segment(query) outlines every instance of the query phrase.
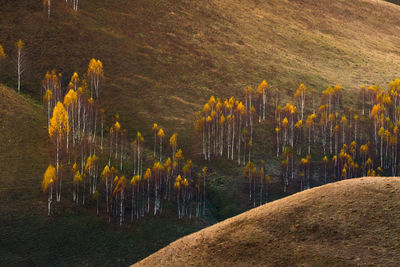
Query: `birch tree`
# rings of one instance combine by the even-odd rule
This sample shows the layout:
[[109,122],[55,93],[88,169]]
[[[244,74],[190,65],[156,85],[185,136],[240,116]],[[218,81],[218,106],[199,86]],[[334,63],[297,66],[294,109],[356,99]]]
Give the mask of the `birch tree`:
[[22,40],[18,40],[20,41],[16,42],[17,56],[16,60],[17,74],[17,83],[18,81],[17,88],[18,94],[20,94],[21,86],[22,79],[26,69],[25,52],[25,45],[23,41]]
[[119,224],[121,228],[123,222],[124,216],[124,200],[127,183],[125,176],[122,175],[118,180],[113,193],[115,195],[119,194],[120,201],[119,206],[120,204],[119,213],[120,217]]
[[172,151],[172,161],[176,160],[175,159],[175,157],[177,146],[177,140],[178,134],[176,133],[174,133],[171,137],[169,141]]
[[162,128],[158,131],[157,135],[159,139],[160,149],[160,162],[162,162],[162,146],[163,140],[165,136],[165,134]]
[[154,145],[153,158],[155,158],[156,152],[157,140],[157,136],[158,124],[156,123],[154,123],[152,129],[153,134],[154,138]]
[[47,9],[47,17],[50,18],[51,12],[51,0],[43,0],[43,5],[44,9]]
[[90,86],[91,98],[95,98],[93,97],[99,98],[99,93],[100,87],[104,77],[103,65],[101,61],[96,59],[92,58],[89,63],[88,72],[88,77]]
[[206,181],[207,169],[208,171],[207,167],[203,167],[202,171],[203,181],[203,204],[202,207],[203,205],[202,213],[204,217],[205,215],[205,206],[206,190]]
[[0,73],[1,73],[3,65],[3,63],[5,59],[6,55],[4,51],[3,47],[0,43]]
[[304,112],[306,97],[306,86],[302,83],[301,83],[296,91],[295,95],[295,99],[297,103],[297,107],[298,105],[300,108],[301,116],[301,120],[304,120]]
[[74,202],[77,204],[79,203],[79,185],[82,181],[82,176],[79,171],[80,170],[77,170],[73,178],[73,184],[74,188],[73,197]]
[[50,121],[50,126],[48,131],[51,140],[55,143],[56,149],[56,166],[57,188],[56,192],[57,198],[57,202],[60,202],[61,196],[62,177],[60,174],[60,166],[62,158],[61,158],[65,142],[66,137],[70,131],[70,127],[68,115],[62,103],[58,102],[54,108],[52,117]]
[[48,216],[49,216],[51,211],[51,207],[53,192],[53,185],[56,179],[56,171],[53,165],[50,164],[46,170],[42,181],[42,189],[44,193],[47,193],[48,197],[47,196],[48,208]]

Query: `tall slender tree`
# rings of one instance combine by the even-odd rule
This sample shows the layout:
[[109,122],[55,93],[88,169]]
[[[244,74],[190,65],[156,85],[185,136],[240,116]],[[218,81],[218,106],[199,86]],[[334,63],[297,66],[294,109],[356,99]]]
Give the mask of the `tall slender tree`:
[[90,94],[91,98],[95,98],[93,97],[99,98],[99,92],[104,76],[103,65],[101,61],[96,59],[92,58],[89,63],[88,71],[88,75],[90,87]]
[[50,126],[48,131],[51,139],[55,143],[56,149],[56,156],[57,188],[56,193],[57,191],[57,202],[60,202],[61,198],[62,177],[60,174],[60,166],[64,149],[64,144],[66,144],[65,140],[70,131],[70,127],[68,115],[62,103],[58,102],[54,108],[52,117],[50,121]]
[[159,139],[160,149],[160,162],[162,162],[162,153],[163,139],[165,138],[165,134],[162,128],[158,131],[157,135]]
[[48,194],[48,198],[47,196],[48,202],[48,216],[50,215],[51,207],[53,192],[53,185],[56,179],[56,171],[53,165],[50,164],[46,170],[42,181],[42,188],[43,192]]
[[16,60],[17,74],[17,83],[18,81],[17,88],[18,94],[20,94],[21,89],[21,85],[22,79],[26,69],[25,52],[25,45],[23,41],[21,40],[20,40],[16,42],[17,56]]

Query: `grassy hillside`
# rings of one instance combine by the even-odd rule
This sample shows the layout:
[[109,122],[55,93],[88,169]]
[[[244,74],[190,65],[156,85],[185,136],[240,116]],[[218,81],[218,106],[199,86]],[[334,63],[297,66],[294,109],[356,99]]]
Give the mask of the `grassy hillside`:
[[400,240],[397,232],[400,226],[400,178],[374,178],[370,177],[343,181],[308,190],[254,209],[179,240],[133,266],[184,266],[190,264],[196,266],[361,266],[395,266],[400,260]]
[[[398,30],[400,24],[399,7],[382,1],[306,1],[234,1],[214,1],[200,2],[184,0],[174,1],[167,0],[155,1],[147,0],[133,1],[89,0],[81,1],[80,11],[76,14],[61,1],[53,1],[53,17],[49,20],[45,17],[40,0],[24,0],[20,1],[6,1],[0,8],[1,14],[7,14],[0,18],[0,41],[12,58],[14,51],[14,43],[20,38],[26,41],[31,73],[23,90],[37,95],[40,82],[46,70],[54,68],[64,73],[66,83],[74,70],[84,74],[91,57],[99,58],[104,62],[106,77],[103,100],[109,114],[119,112],[128,130],[149,129],[154,119],[171,128],[187,126],[193,113],[206,98],[213,94],[220,96],[239,95],[247,85],[254,85],[264,79],[290,96],[301,81],[319,92],[330,84],[341,83],[346,90],[357,90],[362,83],[386,83],[398,75],[400,55]],[[4,78],[8,84],[15,84],[15,79],[9,71]]]
[[64,186],[65,193],[61,205],[55,205],[54,216],[46,217],[46,198],[39,187],[45,169],[50,159],[47,155],[48,139],[45,127],[46,123],[45,112],[33,101],[28,97],[21,97],[12,90],[0,85],[0,141],[0,158],[1,162],[0,175],[0,265],[26,265],[30,266],[57,265],[125,265],[137,261],[182,236],[204,227],[204,223],[199,221],[178,220],[174,214],[168,214],[161,217],[144,220],[120,229],[116,224],[109,224],[107,218],[96,216],[95,208],[77,208],[72,205],[71,194],[71,181],[67,180]]

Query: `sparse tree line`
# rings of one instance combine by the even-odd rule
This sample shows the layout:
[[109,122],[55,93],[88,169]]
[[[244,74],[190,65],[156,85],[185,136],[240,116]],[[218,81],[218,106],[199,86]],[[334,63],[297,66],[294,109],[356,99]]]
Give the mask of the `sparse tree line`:
[[246,106],[241,102],[232,97],[223,101],[219,98],[215,99],[213,95],[208,102],[204,106],[203,110],[198,113],[195,123],[196,131],[202,135],[202,149],[205,160],[211,160],[211,157],[218,156],[226,156],[228,159],[237,161],[238,165],[245,164],[245,162],[251,159],[252,136],[253,128],[253,123],[255,112],[254,106],[250,105]]
[[[47,14],[47,17],[50,18],[52,10],[52,2],[53,4],[55,0],[43,0],[43,6],[44,10]],[[78,11],[79,5],[79,0],[65,0],[66,4],[70,6],[75,12]]]
[[[178,133],[173,133],[168,141],[163,129],[155,123],[152,128],[154,135],[154,146],[153,157],[149,156],[146,150],[144,137],[139,131],[132,139],[128,135],[127,130],[122,128],[118,114],[113,117],[111,127],[105,130],[105,112],[96,104],[101,92],[101,87],[104,75],[102,61],[93,59],[89,62],[88,73],[81,79],[77,73],[73,74],[68,85],[64,88],[61,81],[62,74],[55,71],[47,72],[42,82],[43,105],[46,109],[48,120],[48,130],[51,142],[51,152],[54,159],[54,164],[50,164],[45,172],[42,183],[42,189],[47,194],[48,214],[51,215],[51,206],[54,198],[61,203],[62,181],[69,178],[72,182],[72,200],[77,205],[87,206],[89,202],[96,205],[97,215],[101,212],[106,213],[110,221],[114,218],[118,218],[121,226],[125,218],[125,213],[129,211],[131,221],[145,216],[162,214],[168,202],[176,203],[179,218],[205,215],[205,196],[207,167],[197,172],[191,160],[185,160],[182,151],[178,145]],[[148,158],[154,161],[150,166]],[[149,168],[144,169],[145,164]]]
[[[356,103],[354,107],[345,107],[342,101],[342,87],[338,85],[330,87],[323,91],[320,100],[320,104],[316,109],[314,98],[309,102],[308,115],[304,114],[305,124],[301,118],[303,114],[298,108],[290,103],[286,104],[284,108],[278,106],[275,113],[276,129],[276,155],[281,161],[281,177],[283,184],[283,188],[285,192],[291,181],[300,186],[300,191],[310,187],[314,170],[318,170],[323,178],[320,182],[324,183],[361,176],[374,176],[383,174],[390,175],[397,175],[400,167],[397,155],[399,149],[398,144],[399,111],[398,94],[400,90],[400,80],[396,80],[390,83],[389,91],[381,90],[379,86],[361,87],[362,102]],[[300,106],[307,104],[306,99],[307,91],[305,85],[301,84],[294,95],[295,103]],[[322,155],[320,160],[312,162],[311,154]],[[302,95],[304,91],[304,101]]]
[[[400,171],[400,163],[398,155],[400,148],[398,143],[400,122],[400,80],[396,79],[390,85],[388,90],[383,90],[377,85],[361,87],[359,100],[354,103],[355,107],[345,107],[343,100],[343,90],[340,85],[330,86],[322,92],[318,106],[314,94],[309,93],[305,85],[301,83],[295,92],[293,101],[281,106],[278,88],[272,91],[267,82],[263,81],[255,92],[250,86],[244,92],[245,104],[233,97],[223,101],[212,96],[197,115],[194,128],[202,135],[202,151],[205,159],[210,160],[214,157],[226,157],[244,166],[244,175],[248,181],[249,199],[253,206],[264,203],[268,198],[263,196],[262,191],[267,194],[266,186],[270,183],[270,178],[264,174],[264,164],[262,160],[258,171],[255,163],[251,162],[251,150],[253,146],[253,137],[254,119],[258,118],[261,127],[275,125],[275,148],[271,147],[280,163],[280,177],[285,193],[289,186],[302,190],[310,188],[315,170],[321,173],[320,183],[324,183],[361,176],[398,175]],[[312,160],[311,155],[321,156],[320,160]]]

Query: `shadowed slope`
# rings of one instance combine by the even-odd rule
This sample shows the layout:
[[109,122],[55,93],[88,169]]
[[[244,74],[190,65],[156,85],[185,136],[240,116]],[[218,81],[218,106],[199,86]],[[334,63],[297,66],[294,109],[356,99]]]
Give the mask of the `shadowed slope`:
[[52,216],[47,216],[46,198],[41,189],[41,181],[47,165],[55,161],[48,156],[49,143],[46,127],[46,116],[44,110],[29,98],[19,95],[15,91],[0,84],[0,244],[0,265],[21,266],[51,266],[64,265],[75,266],[124,265],[141,259],[180,237],[204,227],[201,222],[195,221],[179,220],[173,212],[166,214],[161,218],[153,217],[124,226],[123,230],[113,223],[109,224],[106,217],[97,216],[93,207],[84,207],[72,205],[71,180],[67,175],[63,182],[62,204],[58,204],[54,201],[52,205]]
[[368,265],[380,265],[393,266],[400,261],[400,237],[399,233],[400,223],[400,178],[375,178],[369,177],[342,181],[308,190],[265,205],[224,221],[201,231],[182,238],[140,262],[136,266],[186,266],[190,265],[201,266],[235,266],[239,265],[294,266]]

